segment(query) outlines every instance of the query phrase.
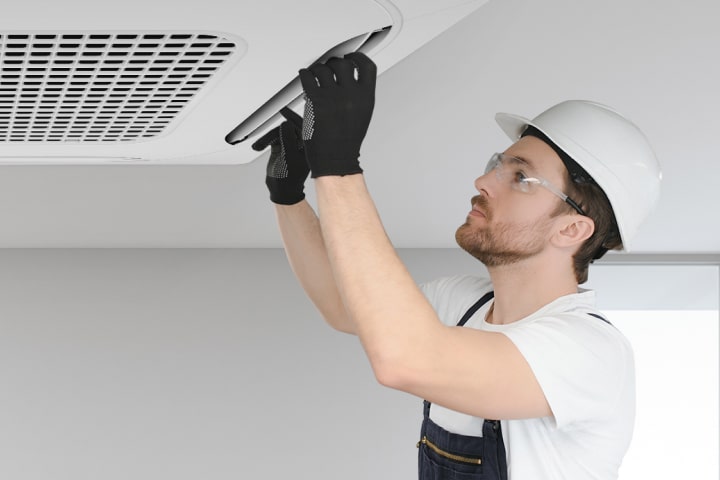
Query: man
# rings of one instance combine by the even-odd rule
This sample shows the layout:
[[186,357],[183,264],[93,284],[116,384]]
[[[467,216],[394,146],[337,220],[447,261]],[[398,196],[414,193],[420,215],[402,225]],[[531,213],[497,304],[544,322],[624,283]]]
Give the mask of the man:
[[[625,248],[657,198],[660,176],[659,166],[643,135],[634,125],[607,107],[584,101],[570,101],[554,106],[533,120],[500,113],[496,120],[514,142],[506,151],[492,155],[483,175],[474,180],[477,191],[465,222],[455,233],[459,245],[486,265],[491,278],[457,277],[441,279],[418,288],[404,267],[386,236],[364,182],[358,154],[373,111],[376,68],[366,56],[356,53],[299,71],[307,100],[303,119],[285,109],[286,122],[252,146],[260,150],[272,144],[267,179],[289,261],[304,289],[331,327],[358,335],[379,383],[426,399],[419,449],[420,479],[615,479],[632,434],[634,415],[634,373],[632,351],[624,337],[594,309],[594,293],[577,288],[586,280],[589,263],[609,249]],[[319,216],[304,199],[303,184],[309,172],[315,180]]]

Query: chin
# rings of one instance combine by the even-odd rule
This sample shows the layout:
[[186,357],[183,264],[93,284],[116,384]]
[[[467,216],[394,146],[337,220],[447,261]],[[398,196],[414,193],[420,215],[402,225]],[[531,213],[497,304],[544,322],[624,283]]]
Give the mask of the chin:
[[462,225],[458,227],[455,233],[455,240],[458,245],[464,250],[474,255],[473,252],[476,248],[479,242],[476,234],[472,230],[470,225],[467,222]]

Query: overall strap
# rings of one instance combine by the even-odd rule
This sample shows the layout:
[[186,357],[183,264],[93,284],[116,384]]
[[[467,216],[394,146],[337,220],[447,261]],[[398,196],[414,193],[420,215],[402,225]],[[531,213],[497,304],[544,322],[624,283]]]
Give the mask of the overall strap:
[[600,315],[592,313],[589,313],[587,314],[593,317],[597,318],[611,325],[613,325],[609,321]]
[[482,297],[472,306],[468,310],[460,320],[456,326],[464,326],[465,324],[472,316],[478,310],[487,302],[494,297],[494,291],[490,291]]

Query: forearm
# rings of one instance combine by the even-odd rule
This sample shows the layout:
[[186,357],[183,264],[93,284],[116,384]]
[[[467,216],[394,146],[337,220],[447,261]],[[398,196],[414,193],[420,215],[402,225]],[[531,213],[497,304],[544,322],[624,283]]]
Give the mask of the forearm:
[[391,377],[414,363],[412,354],[432,343],[432,336],[441,325],[434,311],[399,259],[386,235],[366,188],[359,163],[359,151],[373,112],[376,74],[376,65],[362,53],[356,52],[341,58],[332,58],[324,64],[317,64],[299,72],[306,98],[306,115],[303,121],[303,137],[306,159],[316,186],[318,197],[320,229],[313,228],[313,235],[320,234],[324,242],[314,243],[322,246],[341,302],[362,342],[377,377],[383,384],[388,371]]
[[333,176],[316,178],[321,227],[330,261],[341,296],[378,378],[383,382],[407,366],[428,343],[441,325],[434,311],[399,258],[386,234],[366,187],[362,175],[349,175],[343,177]]
[[321,232],[318,219],[310,205],[305,200],[293,205],[276,205],[276,213],[285,251],[292,269],[306,293],[329,325],[338,330],[349,333],[355,333],[354,327],[346,311],[334,278]]

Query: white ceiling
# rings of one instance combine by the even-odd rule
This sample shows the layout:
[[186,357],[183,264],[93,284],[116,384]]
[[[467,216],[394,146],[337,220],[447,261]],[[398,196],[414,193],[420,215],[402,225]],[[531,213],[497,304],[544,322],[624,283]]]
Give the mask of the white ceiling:
[[[660,204],[639,235],[636,253],[720,253],[720,160],[713,144],[720,126],[715,114],[720,110],[720,66],[716,60],[720,45],[720,2],[712,0],[673,2],[666,0],[493,0],[379,76],[375,115],[362,149],[361,165],[391,238],[397,247],[454,247],[454,229],[464,220],[473,191],[472,181],[482,170],[489,154],[508,145],[492,117],[497,110],[531,116],[566,98],[587,98],[611,105],[638,123],[654,145],[665,174]],[[280,247],[280,243],[264,182],[265,155],[245,165],[197,166],[0,166],[0,247]],[[278,41],[295,41],[277,31]]]

